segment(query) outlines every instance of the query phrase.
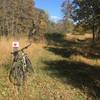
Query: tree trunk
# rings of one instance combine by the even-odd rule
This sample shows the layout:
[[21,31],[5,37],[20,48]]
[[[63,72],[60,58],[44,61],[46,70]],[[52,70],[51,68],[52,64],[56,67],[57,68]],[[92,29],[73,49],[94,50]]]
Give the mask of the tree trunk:
[[93,41],[95,41],[95,22],[94,11],[93,14]]
[[93,24],[93,41],[95,41],[95,28]]

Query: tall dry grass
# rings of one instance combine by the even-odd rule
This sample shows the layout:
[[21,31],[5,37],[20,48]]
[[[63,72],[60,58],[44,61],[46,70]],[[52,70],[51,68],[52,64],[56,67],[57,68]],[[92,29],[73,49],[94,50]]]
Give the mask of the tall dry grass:
[[[13,50],[12,46],[12,42],[15,41],[13,38],[8,38],[8,39],[4,37],[3,36],[0,40],[0,65],[4,64],[11,60],[12,58],[11,51]],[[39,50],[41,52],[42,49],[40,48],[44,45],[43,44],[37,43],[32,43],[32,44],[26,51],[25,49],[26,54],[27,52],[28,54],[31,59],[35,58],[40,55],[42,55],[38,52],[36,51]],[[20,49],[24,47],[29,44],[29,40],[28,42],[27,38],[24,38],[22,39],[17,40],[19,41],[20,48],[19,46],[19,50]]]
[[[34,94],[30,92],[30,89],[32,88],[27,89],[28,87],[29,86],[25,86],[26,89],[24,91],[25,94],[24,94],[20,97],[17,96],[19,96],[17,92],[18,92],[16,87],[12,86],[14,85],[10,83],[8,77],[9,71],[5,70],[5,66],[8,67],[12,67],[8,65],[11,64],[12,60],[13,56],[12,58],[11,51],[13,50],[12,46],[12,42],[15,40],[12,38],[8,38],[8,39],[4,37],[3,36],[0,40],[0,65],[1,71],[0,69],[0,74],[2,78],[2,81],[0,80],[2,83],[3,81],[3,84],[5,83],[8,87],[9,85],[9,88],[7,88],[11,90],[8,90],[4,93],[3,92],[1,93],[0,91],[0,100],[2,100],[2,97],[4,96],[1,96],[1,94],[4,95],[7,95],[7,91],[9,95],[10,94],[11,95],[7,97],[12,98],[8,100],[14,100],[14,97],[17,98],[16,100],[19,100],[19,97],[20,99],[21,100],[22,96],[24,97],[24,96],[28,98],[29,96],[30,95],[28,94]],[[43,44],[37,43],[32,43],[32,45],[27,49],[25,51],[29,57],[33,65],[34,64],[35,66],[35,61],[37,64],[38,60],[37,60],[41,55],[43,53],[40,53],[44,50],[42,48]],[[20,39],[18,40],[20,45],[19,49],[20,49],[29,44],[29,40],[28,42],[27,38],[22,38],[24,39]],[[6,86],[1,88],[4,88],[2,89],[6,88]],[[32,95],[32,99],[33,98],[35,97]],[[26,82],[29,84],[30,84],[30,82]],[[13,92],[12,94],[9,92]],[[3,80],[5,81],[4,83]]]
[[12,49],[11,45],[12,43],[12,39],[10,40],[5,39],[7,38],[3,38],[1,39],[0,40],[0,65],[4,64],[5,63],[9,60],[10,60],[10,55],[11,57],[10,53]]

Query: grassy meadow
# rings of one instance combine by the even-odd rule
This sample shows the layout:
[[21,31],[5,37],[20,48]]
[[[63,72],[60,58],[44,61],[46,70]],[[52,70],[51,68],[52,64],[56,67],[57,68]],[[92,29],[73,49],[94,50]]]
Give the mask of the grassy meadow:
[[[100,59],[93,56],[88,53],[88,48],[90,49],[89,50],[93,49],[86,45],[89,43],[84,43],[84,45],[80,42],[70,41],[63,37],[57,40],[56,40],[49,36],[50,40],[48,38],[48,43],[44,44],[38,43],[34,43],[26,50],[25,51],[28,55],[31,61],[33,66],[34,72],[27,80],[25,86],[22,87],[21,93],[17,92],[17,87],[15,86],[11,83],[10,82],[8,77],[10,69],[12,65],[12,56],[10,53],[12,50],[12,43],[13,39],[11,38],[7,39],[5,38],[1,38],[0,41],[0,100],[100,100]],[[23,47],[28,44],[28,42],[26,38],[24,38],[19,40],[20,46],[20,48]],[[79,51],[86,51],[87,54],[85,55],[84,56],[82,52]]]

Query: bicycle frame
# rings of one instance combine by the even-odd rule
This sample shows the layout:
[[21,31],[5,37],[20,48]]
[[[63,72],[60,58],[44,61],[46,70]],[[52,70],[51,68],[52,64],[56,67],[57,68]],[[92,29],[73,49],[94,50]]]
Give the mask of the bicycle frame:
[[24,52],[24,50],[28,48],[30,45],[31,47],[31,42],[30,44],[19,50],[12,52],[10,53],[13,54],[14,58],[13,57],[13,62],[17,62],[18,58],[19,54],[20,56],[19,52],[21,52],[22,58],[23,69],[24,73],[27,66],[26,61],[26,56]]
[[18,86],[23,84],[27,75],[29,75],[30,72],[33,72],[32,66],[30,65],[32,65],[26,54],[25,55],[24,50],[28,48],[30,45],[30,44],[21,49],[10,53],[13,54],[14,59],[13,57],[13,63],[12,67],[10,71],[9,78],[11,82],[15,85],[19,85]]

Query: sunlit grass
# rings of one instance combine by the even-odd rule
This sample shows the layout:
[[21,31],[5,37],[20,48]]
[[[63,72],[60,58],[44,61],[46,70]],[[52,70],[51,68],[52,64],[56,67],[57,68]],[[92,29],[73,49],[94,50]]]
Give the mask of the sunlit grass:
[[98,66],[99,68],[100,64],[100,59],[96,58],[98,59],[94,58],[96,59],[92,59],[85,57],[84,57],[81,55],[73,55],[69,58],[73,61],[80,62],[82,62],[86,64],[94,66]]

